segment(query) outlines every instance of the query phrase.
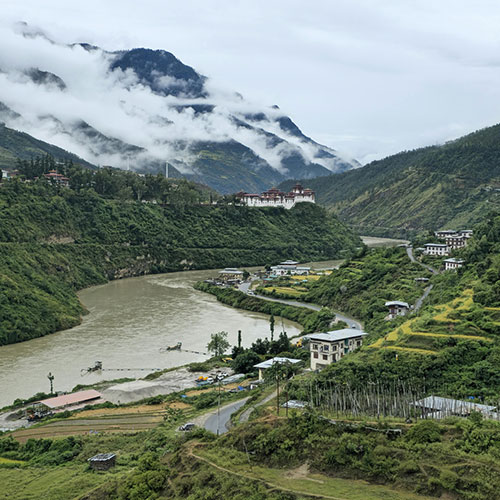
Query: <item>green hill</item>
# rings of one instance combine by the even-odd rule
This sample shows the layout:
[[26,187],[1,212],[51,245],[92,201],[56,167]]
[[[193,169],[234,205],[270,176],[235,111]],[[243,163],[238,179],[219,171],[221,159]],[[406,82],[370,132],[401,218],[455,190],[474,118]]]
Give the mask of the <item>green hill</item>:
[[[495,125],[442,145],[423,148],[412,151],[406,151],[369,164],[362,168],[331,176],[302,181],[306,186],[315,190],[318,202],[333,209],[341,218],[363,234],[395,236],[407,236],[424,229],[431,230],[442,228],[465,228],[481,220],[489,209],[500,206],[500,125]],[[286,181],[280,188],[292,187],[293,181]]]
[[76,155],[58,147],[37,139],[30,135],[7,127],[0,121],[0,168],[5,169],[12,169],[16,168],[18,158],[27,160],[48,154],[59,160],[71,160],[77,163],[87,166],[92,166],[91,164],[80,158]]
[[[0,345],[30,339],[78,324],[83,310],[75,292],[84,287],[123,277],[181,270],[270,264],[288,258],[304,261],[329,259],[350,255],[361,242],[357,236],[322,208],[311,204],[298,204],[292,211],[279,208],[253,209],[228,205],[199,205],[199,191],[181,185],[189,182],[176,180],[172,185],[183,189],[176,198],[173,191],[169,195],[170,204],[136,202],[124,197],[130,188],[122,188],[107,197],[97,194],[96,190],[111,193],[110,189],[104,190],[102,184],[109,185],[115,176],[130,177],[131,173],[111,173],[102,169],[95,173],[87,172],[94,179],[95,189],[83,184],[79,191],[53,186],[44,181],[22,183],[16,180],[3,182],[0,186]],[[73,186],[78,184],[77,177],[70,179]]]

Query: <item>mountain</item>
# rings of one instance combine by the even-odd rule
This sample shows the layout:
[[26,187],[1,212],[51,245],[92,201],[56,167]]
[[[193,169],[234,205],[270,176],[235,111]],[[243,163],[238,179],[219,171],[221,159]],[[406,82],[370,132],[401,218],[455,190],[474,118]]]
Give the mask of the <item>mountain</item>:
[[[0,123],[0,168],[5,168],[9,169],[16,168],[17,158],[27,160],[48,154],[59,160],[71,160],[76,163],[89,167],[93,167],[93,165],[80,158],[76,155],[56,146],[34,138],[28,134],[11,129]],[[5,109],[0,106],[0,113]]]
[[[307,186],[315,190],[318,202],[331,208],[345,221],[362,233],[383,236],[408,235],[423,230],[432,230],[446,228],[465,228],[483,219],[491,209],[500,207],[500,124],[478,131],[440,146],[434,146],[403,152],[369,164],[362,168],[332,176],[303,181]],[[291,187],[294,181],[287,181],[281,185],[282,190]]]
[[[90,170],[73,168],[67,170],[71,185],[78,189],[63,188],[41,181],[22,183],[7,181],[0,185],[0,345],[31,339],[79,324],[83,310],[75,291],[88,286],[125,277],[192,269],[211,269],[229,266],[250,266],[271,264],[290,258],[302,261],[342,258],[354,253],[362,243],[358,237],[324,209],[314,204],[302,203],[290,210],[280,208],[252,209],[230,205],[213,205],[209,203],[210,193],[186,180],[170,182],[163,178],[155,179],[109,169]],[[134,201],[131,187],[151,191],[148,202]],[[85,188],[85,178],[93,182],[94,190]],[[156,192],[159,187],[164,190],[164,194]],[[200,198],[205,198],[205,205],[200,204]]]
[[[332,149],[317,143],[303,133],[297,125],[276,106],[262,108],[244,99],[240,94],[218,88],[214,83],[167,51],[139,48],[111,52],[85,43],[66,45],[57,44],[41,32],[24,27],[17,36],[24,37],[21,50],[29,51],[30,57],[19,57],[15,64],[8,58],[0,58],[0,119],[8,126],[73,152],[92,164],[134,169],[143,172],[164,172],[166,161],[177,174],[208,185],[223,193],[241,190],[259,192],[289,178],[313,178],[360,167],[355,160],[344,158]],[[38,52],[40,56],[40,66],[32,66]]]

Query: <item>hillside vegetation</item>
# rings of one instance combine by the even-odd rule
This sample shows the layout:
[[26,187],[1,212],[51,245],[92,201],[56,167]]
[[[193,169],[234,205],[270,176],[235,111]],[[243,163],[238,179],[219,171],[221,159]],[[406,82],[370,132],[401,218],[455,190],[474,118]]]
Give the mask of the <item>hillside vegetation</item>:
[[84,311],[75,293],[79,289],[113,279],[144,274],[217,267],[263,265],[289,258],[303,261],[336,258],[349,255],[361,243],[358,237],[318,206],[302,204],[289,211],[284,209],[249,209],[245,207],[201,205],[194,202],[205,195],[185,180],[165,191],[168,204],[133,202],[129,197],[131,191],[113,188],[113,177],[107,177],[107,196],[97,194],[95,188],[81,187],[79,191],[53,186],[42,180],[29,184],[16,181],[3,182],[0,188],[0,345],[37,337],[78,324]]
[[37,139],[30,135],[7,127],[0,121],[0,168],[5,169],[13,169],[17,167],[18,159],[30,160],[30,159],[47,154],[62,160],[71,160],[88,166],[92,165],[76,155],[56,146]]
[[[442,145],[403,152],[369,164],[362,168],[331,176],[303,181],[305,185],[315,190],[318,202],[333,209],[341,219],[347,222],[362,234],[370,234],[376,236],[409,236],[423,229],[433,230],[443,228],[465,228],[482,220],[491,208],[500,206],[500,125],[495,125]],[[292,186],[293,181],[287,181],[280,186],[287,189]]]

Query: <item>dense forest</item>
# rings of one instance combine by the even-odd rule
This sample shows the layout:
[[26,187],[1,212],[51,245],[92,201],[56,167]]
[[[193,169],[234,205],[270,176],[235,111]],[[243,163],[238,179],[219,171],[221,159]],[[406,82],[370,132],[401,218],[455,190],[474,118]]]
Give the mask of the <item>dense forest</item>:
[[[307,186],[315,190],[318,203],[332,208],[339,216],[362,234],[370,234],[376,236],[403,237],[412,236],[423,229],[464,228],[479,222],[485,217],[490,209],[500,205],[500,125],[495,125],[442,145],[407,151],[373,162],[361,168],[335,175],[307,180]],[[296,181],[287,181],[280,186],[287,190]]]
[[[94,172],[73,167],[68,164],[63,171],[70,179],[70,188],[51,183],[43,178],[29,182],[17,180],[4,181],[0,187],[0,345],[25,340],[78,324],[84,311],[75,293],[79,289],[113,279],[144,274],[194,269],[272,264],[287,258],[302,260],[321,260],[346,256],[362,244],[358,237],[322,208],[309,204],[301,204],[290,210],[276,208],[256,209],[234,206],[223,201],[217,206],[210,204],[211,191],[185,180],[169,179],[104,169]],[[140,202],[134,189],[143,189]],[[41,172],[25,173],[34,177]],[[20,168],[32,168],[30,162]]]

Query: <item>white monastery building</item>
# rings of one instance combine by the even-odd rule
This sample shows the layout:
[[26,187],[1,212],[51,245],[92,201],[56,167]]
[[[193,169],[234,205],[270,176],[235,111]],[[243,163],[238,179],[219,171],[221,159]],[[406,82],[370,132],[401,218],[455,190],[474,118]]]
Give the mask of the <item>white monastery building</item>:
[[310,189],[304,189],[300,184],[296,184],[289,193],[284,193],[276,188],[272,188],[260,194],[251,194],[240,191],[236,196],[240,201],[243,204],[250,207],[283,207],[290,210],[296,203],[305,202],[315,203],[315,193]]
[[428,243],[424,245],[425,249],[424,252],[426,255],[439,256],[445,256],[449,255],[449,249],[447,245],[446,244]]
[[323,368],[340,359],[345,355],[362,346],[363,337],[368,334],[356,329],[349,328],[317,334],[313,334],[305,336],[310,340],[311,369],[314,370]]

